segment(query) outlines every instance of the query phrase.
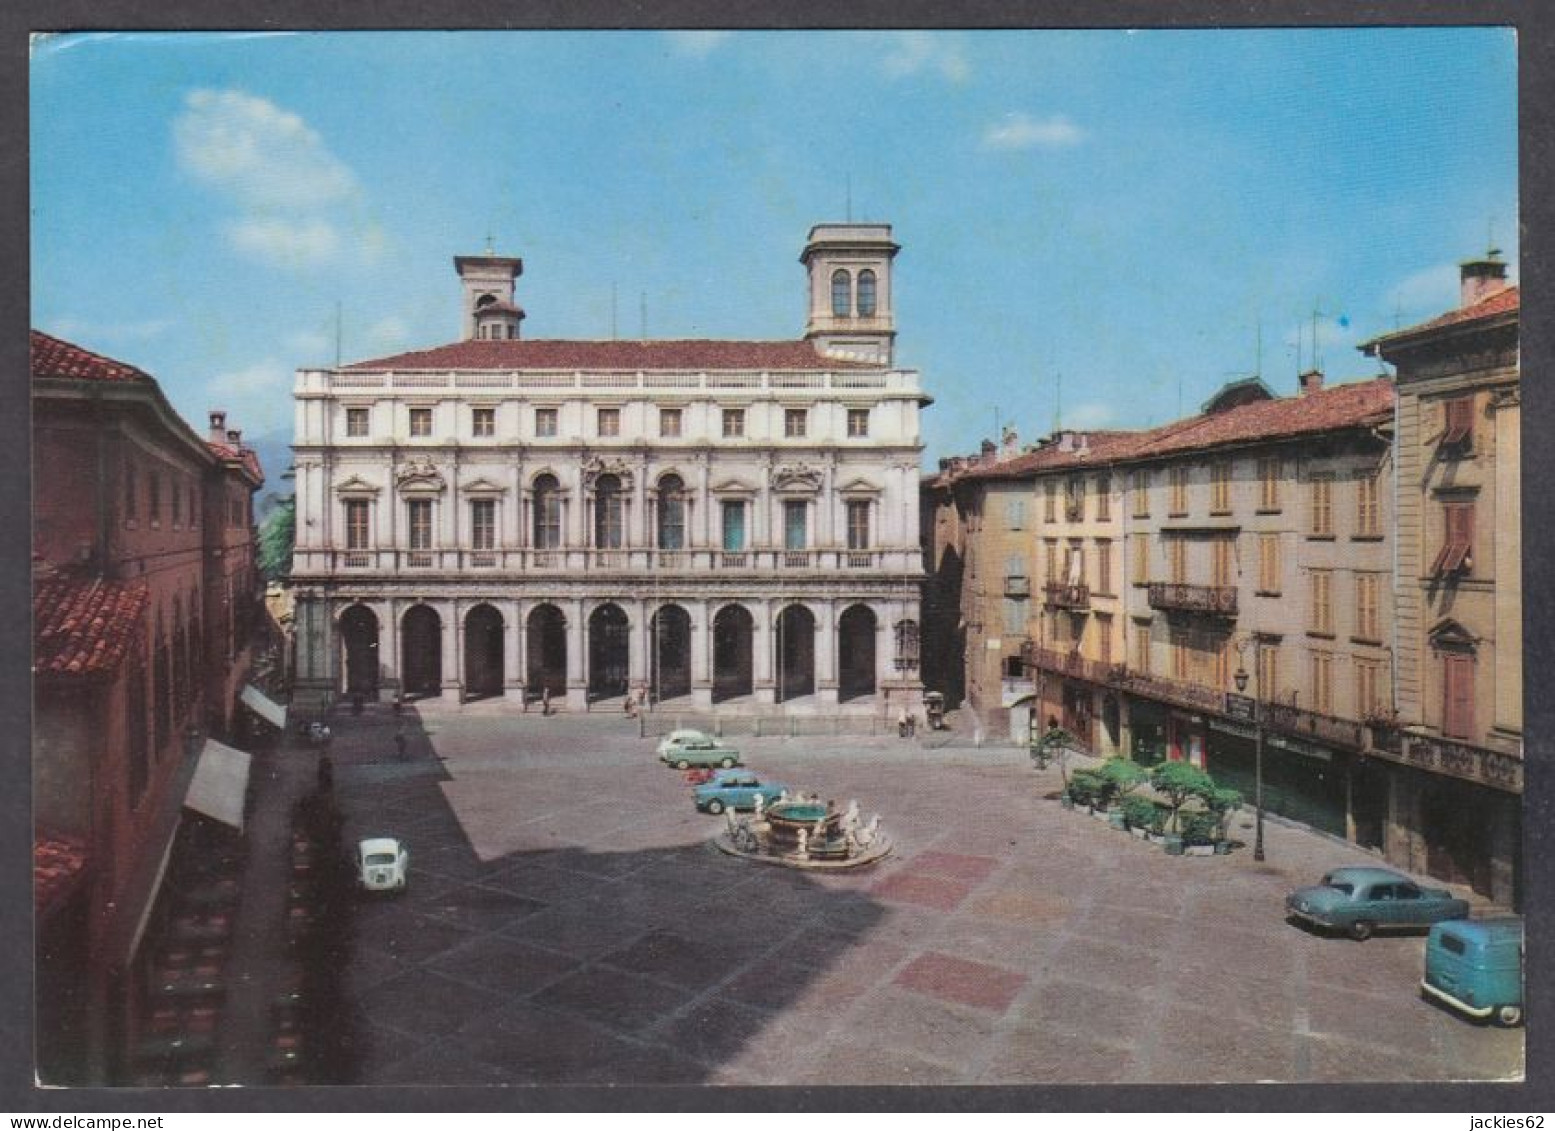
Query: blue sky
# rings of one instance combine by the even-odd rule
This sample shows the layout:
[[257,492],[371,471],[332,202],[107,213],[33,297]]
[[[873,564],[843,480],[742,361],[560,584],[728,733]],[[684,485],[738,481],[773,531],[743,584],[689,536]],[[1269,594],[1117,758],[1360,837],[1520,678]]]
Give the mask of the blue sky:
[[452,255],[495,248],[526,260],[519,291],[526,337],[610,337],[613,287],[619,336],[638,335],[644,298],[650,337],[789,338],[803,333],[805,277],[796,259],[812,222],[852,218],[896,226],[898,364],[919,369],[937,403],[924,414],[925,464],[993,435],[995,412],[1028,439],[1064,425],[1142,427],[1194,411],[1220,384],[1255,370],[1280,392],[1294,391],[1298,356],[1310,363],[1313,308],[1321,361],[1332,382],[1376,373],[1354,343],[1454,305],[1457,261],[1483,252],[1492,233],[1517,274],[1516,43],[1511,30],[1464,29],[1010,32],[136,34],[61,37],[34,45],[32,76],[33,325],[148,369],[192,422],[223,406],[248,436],[290,431],[291,370],[334,361],[337,302],[346,361],[454,340],[460,324]]

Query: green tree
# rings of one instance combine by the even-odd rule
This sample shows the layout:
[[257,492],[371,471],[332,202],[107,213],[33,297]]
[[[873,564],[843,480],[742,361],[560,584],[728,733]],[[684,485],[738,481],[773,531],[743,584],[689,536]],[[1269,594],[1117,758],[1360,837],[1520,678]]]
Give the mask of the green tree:
[[282,500],[266,517],[259,531],[258,561],[261,574],[268,582],[286,578],[290,571],[295,538],[295,526],[296,504],[295,495]]
[[1190,798],[1203,797],[1214,789],[1214,782],[1206,772],[1185,761],[1168,761],[1155,766],[1150,773],[1150,781],[1153,788],[1167,799],[1171,809],[1173,830],[1177,831],[1179,827],[1179,811]]

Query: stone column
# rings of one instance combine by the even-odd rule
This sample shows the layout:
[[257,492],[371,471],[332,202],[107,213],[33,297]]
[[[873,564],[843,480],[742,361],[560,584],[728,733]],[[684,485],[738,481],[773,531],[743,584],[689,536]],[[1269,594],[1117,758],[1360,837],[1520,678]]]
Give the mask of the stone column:
[[817,704],[822,707],[836,707],[838,703],[838,649],[836,623],[838,614],[836,600],[825,600],[816,607],[814,651],[815,685],[815,696]]
[[568,623],[567,680],[566,705],[569,710],[584,711],[588,708],[586,664],[588,640],[588,627],[584,601],[579,597],[566,602]]
[[[706,599],[694,604],[701,613],[691,626],[691,660],[692,698],[693,706],[698,709],[708,709],[712,707],[712,667],[715,601]],[[688,601],[688,613],[691,605]]]
[[437,610],[444,620],[444,629],[441,635],[441,700],[446,703],[458,704],[462,702],[464,649],[463,645],[465,628],[460,603],[456,598],[442,604]]
[[778,601],[764,600],[756,603],[756,614],[753,619],[752,638],[753,693],[755,703],[770,706],[776,702],[776,682],[777,660],[775,652],[777,643],[776,616]]
[[641,686],[649,686],[651,675],[649,661],[651,648],[648,603],[644,598],[637,598],[630,602],[622,602],[629,611],[627,691],[629,695],[635,694]]
[[504,628],[503,654],[504,668],[504,683],[503,694],[506,701],[523,704],[525,700],[525,651],[524,647],[525,627],[522,617],[522,603],[517,600],[503,602]]
[[381,693],[390,699],[403,689],[400,620],[402,602],[396,598],[389,598],[387,602],[387,614],[381,627],[380,663],[383,670],[381,682]]

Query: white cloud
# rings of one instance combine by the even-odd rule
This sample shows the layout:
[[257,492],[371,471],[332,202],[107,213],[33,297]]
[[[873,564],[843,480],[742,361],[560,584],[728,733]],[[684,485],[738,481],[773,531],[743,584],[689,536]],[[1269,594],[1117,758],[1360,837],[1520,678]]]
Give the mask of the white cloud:
[[1419,271],[1408,276],[1389,292],[1386,299],[1390,321],[1396,311],[1401,320],[1401,326],[1427,319],[1456,306],[1459,300],[1460,280],[1459,267],[1450,261]]
[[228,236],[236,248],[254,258],[292,269],[305,269],[334,259],[342,245],[339,233],[329,221],[321,218],[249,217],[227,225]]
[[1079,144],[1084,138],[1084,132],[1065,116],[1055,115],[1039,120],[1019,111],[1005,116],[1004,120],[989,126],[983,133],[983,146],[993,149],[1020,149],[1061,147]]
[[196,90],[187,95],[184,109],[173,125],[176,151],[181,166],[200,179],[228,193],[250,208],[313,209],[351,197],[356,190],[356,179],[349,168],[331,153],[318,133],[299,116],[267,100],[235,90]]
[[665,32],[666,36],[677,53],[698,58],[706,57],[730,38],[733,33],[729,31],[715,30],[680,30]]
[[882,64],[887,74],[895,79],[926,73],[937,74],[950,82],[961,83],[970,76],[971,68],[962,43],[949,33],[929,31],[905,31],[893,33],[890,40],[891,50],[883,57]]
[[1112,405],[1102,402],[1086,402],[1064,411],[1064,423],[1066,427],[1078,429],[1094,429],[1106,427],[1116,419],[1115,409]]
[[250,436],[284,427],[290,422],[293,373],[281,361],[267,357],[242,368],[218,374],[207,383],[204,392],[206,401],[210,406],[226,410],[234,427],[240,427]]

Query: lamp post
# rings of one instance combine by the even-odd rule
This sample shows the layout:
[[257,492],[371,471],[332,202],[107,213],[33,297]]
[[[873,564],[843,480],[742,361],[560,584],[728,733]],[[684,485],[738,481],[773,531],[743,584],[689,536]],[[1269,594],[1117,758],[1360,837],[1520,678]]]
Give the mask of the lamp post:
[[[1265,858],[1263,832],[1263,782],[1262,773],[1263,751],[1263,733],[1261,704],[1256,683],[1253,708],[1255,731],[1255,830],[1254,861],[1262,862]],[[1240,663],[1234,679],[1239,694],[1244,692],[1250,679],[1245,667]]]

